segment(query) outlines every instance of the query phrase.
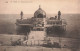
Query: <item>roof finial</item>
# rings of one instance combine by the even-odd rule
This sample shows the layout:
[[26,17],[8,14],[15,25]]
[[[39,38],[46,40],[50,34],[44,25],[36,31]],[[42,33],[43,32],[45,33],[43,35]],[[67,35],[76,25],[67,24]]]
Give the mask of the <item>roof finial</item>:
[[40,8],[41,8],[40,4],[39,7]]

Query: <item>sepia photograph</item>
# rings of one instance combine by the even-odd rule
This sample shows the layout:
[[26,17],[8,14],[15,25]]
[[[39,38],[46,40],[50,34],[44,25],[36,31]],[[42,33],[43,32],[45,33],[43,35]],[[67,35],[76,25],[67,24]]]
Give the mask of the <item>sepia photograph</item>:
[[0,0],[0,51],[80,51],[80,0]]

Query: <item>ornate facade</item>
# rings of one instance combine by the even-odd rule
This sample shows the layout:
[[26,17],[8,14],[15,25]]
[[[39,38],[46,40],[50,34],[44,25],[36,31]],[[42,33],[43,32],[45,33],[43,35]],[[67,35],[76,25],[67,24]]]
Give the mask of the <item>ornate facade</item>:
[[[63,34],[66,30],[66,21],[61,19],[61,13],[62,12],[58,11],[58,16],[47,18],[46,17],[46,12],[44,10],[43,11],[39,5],[39,9],[36,11],[35,12],[33,17],[29,19],[22,19],[22,15],[24,14],[21,14],[21,19],[17,19],[16,23],[17,27],[17,34],[27,35],[28,34],[32,31],[45,31],[47,35],[53,34],[51,35],[55,34],[58,35],[59,34]],[[22,12],[21,11],[21,13],[22,13]]]

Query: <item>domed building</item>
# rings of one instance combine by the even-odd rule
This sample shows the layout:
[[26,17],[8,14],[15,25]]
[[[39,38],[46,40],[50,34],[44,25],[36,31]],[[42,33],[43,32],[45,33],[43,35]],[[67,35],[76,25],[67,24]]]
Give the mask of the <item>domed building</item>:
[[[38,32],[42,31],[46,33],[46,35],[48,35],[55,36],[60,34],[64,34],[64,33],[66,30],[66,21],[61,19],[61,13],[62,12],[58,11],[58,15],[54,17],[46,18],[46,12],[39,6],[38,10],[36,10],[33,17],[29,19],[22,19],[22,15],[21,14],[21,19],[17,19],[16,23],[17,27],[17,34],[20,34],[25,35],[29,34],[33,31],[37,31],[35,32],[39,31]],[[57,16],[58,16],[58,17],[57,18]]]

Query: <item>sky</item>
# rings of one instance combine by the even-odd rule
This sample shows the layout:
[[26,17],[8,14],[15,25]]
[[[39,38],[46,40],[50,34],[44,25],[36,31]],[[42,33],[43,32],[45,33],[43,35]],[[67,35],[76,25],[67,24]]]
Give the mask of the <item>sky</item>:
[[40,4],[41,6],[41,8],[48,14],[54,14],[58,12],[59,11],[60,11],[64,14],[70,14],[68,13],[72,14],[70,13],[75,14],[80,14],[80,9],[79,11],[80,7],[80,0],[0,0],[0,14],[20,14],[21,10],[22,12],[23,10],[24,14],[34,14],[34,13],[39,7]]

